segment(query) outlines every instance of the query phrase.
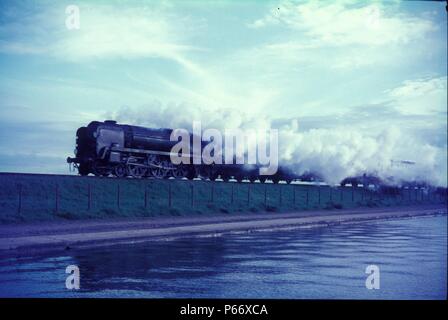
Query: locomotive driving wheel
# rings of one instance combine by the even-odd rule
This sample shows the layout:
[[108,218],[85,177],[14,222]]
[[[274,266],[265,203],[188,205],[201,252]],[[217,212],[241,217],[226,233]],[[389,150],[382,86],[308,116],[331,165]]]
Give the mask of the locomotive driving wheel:
[[114,172],[115,176],[122,178],[127,176],[127,169],[125,165],[123,164],[119,164],[114,168]]
[[200,169],[199,174],[202,179],[212,181],[218,178],[218,173],[216,169],[213,166],[209,165],[203,165]]
[[127,165],[127,169],[130,175],[135,178],[142,178],[146,173],[146,168],[141,165],[137,164],[130,163]]
[[187,177],[188,173],[188,168],[184,165],[180,164],[175,166],[174,167],[172,171],[171,170],[171,174],[174,178],[178,179],[181,179],[185,177]]
[[89,169],[88,165],[87,165],[83,163],[81,163],[78,168],[78,171],[81,176],[87,176],[89,173]]
[[97,176],[108,176],[111,172],[110,168],[106,165],[103,164],[98,161],[94,161],[92,164],[91,168],[94,175]]
[[162,179],[166,176],[168,172],[167,165],[167,161],[163,161],[156,155],[148,155],[147,161],[147,165],[151,167],[150,170],[151,176],[152,176],[157,179]]

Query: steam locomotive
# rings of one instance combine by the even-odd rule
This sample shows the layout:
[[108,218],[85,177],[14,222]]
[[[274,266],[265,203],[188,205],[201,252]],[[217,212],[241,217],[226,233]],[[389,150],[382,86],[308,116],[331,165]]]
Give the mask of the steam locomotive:
[[[263,183],[267,177],[259,175],[258,165],[218,164],[182,164],[176,165],[171,162],[170,157],[172,147],[178,142],[169,140],[173,129],[159,129],[119,124],[115,121],[107,120],[103,122],[94,121],[86,126],[78,129],[76,135],[75,158],[68,157],[67,162],[74,165],[80,175],[84,176],[91,174],[98,176],[107,176],[145,178],[150,177],[160,179],[171,177],[192,179],[196,177],[213,180],[219,178],[224,180],[233,179],[240,181],[244,179],[251,181],[258,179]],[[279,170],[275,175],[268,177],[275,183],[281,180],[293,180],[283,170]],[[190,153],[190,157],[195,156]]]

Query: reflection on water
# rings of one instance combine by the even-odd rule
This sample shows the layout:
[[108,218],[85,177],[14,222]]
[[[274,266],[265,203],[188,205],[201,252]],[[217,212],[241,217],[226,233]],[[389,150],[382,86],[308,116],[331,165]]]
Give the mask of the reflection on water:
[[[5,259],[0,261],[0,296],[79,297],[193,297],[226,298],[320,298],[445,299],[447,290],[447,216],[438,216],[335,226],[324,228],[233,234],[220,237],[196,238],[74,251],[68,251],[62,256],[31,258]],[[81,273],[81,288],[78,292],[65,289],[65,267],[70,264],[78,265]],[[365,286],[365,267],[371,264],[379,265],[380,271],[381,289],[368,291]]]

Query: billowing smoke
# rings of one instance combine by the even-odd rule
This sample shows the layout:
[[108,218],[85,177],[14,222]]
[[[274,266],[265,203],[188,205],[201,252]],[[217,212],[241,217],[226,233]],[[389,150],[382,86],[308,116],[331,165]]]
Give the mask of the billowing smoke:
[[357,126],[340,124],[330,127],[301,129],[301,118],[281,120],[229,108],[215,109],[211,110],[185,104],[173,104],[165,105],[155,101],[150,107],[134,108],[123,108],[117,112],[105,115],[106,118],[114,119],[119,122],[150,127],[183,128],[191,130],[192,121],[201,121],[202,129],[213,128],[221,130],[238,128],[245,129],[264,129],[274,128],[279,130],[279,165],[292,170],[295,174],[312,173],[320,175],[327,182],[335,184],[347,177],[360,176],[364,174],[378,176],[384,181],[397,184],[407,181],[425,182],[438,186],[447,186],[447,158],[446,145],[438,146],[429,143],[411,130],[389,125],[379,130],[367,130]]
[[282,157],[282,163],[286,163],[300,173],[309,171],[320,173],[329,183],[339,183],[344,177],[358,176],[364,173],[380,177],[384,181],[399,184],[405,181],[417,181],[446,186],[447,182],[447,161],[446,148],[440,148],[418,141],[416,137],[404,133],[397,127],[390,127],[376,133],[363,132],[353,128],[336,127],[329,129],[313,129],[301,133],[295,124],[281,128],[280,133],[280,141],[289,141],[289,144],[283,144],[280,153]]

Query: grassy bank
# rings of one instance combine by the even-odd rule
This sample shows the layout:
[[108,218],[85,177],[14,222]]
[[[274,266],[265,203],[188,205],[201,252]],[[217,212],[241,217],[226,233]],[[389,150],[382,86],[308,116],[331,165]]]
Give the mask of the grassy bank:
[[384,191],[374,191],[361,187],[336,187],[309,185],[299,185],[223,182],[172,180],[144,180],[67,176],[14,174],[0,173],[0,223],[13,222],[64,219],[79,219],[125,217],[205,215],[216,213],[254,213],[266,211],[275,213],[297,210],[336,209],[360,207],[379,207],[395,205],[406,205],[422,203],[443,203],[446,199],[446,193],[417,189],[397,189]]

